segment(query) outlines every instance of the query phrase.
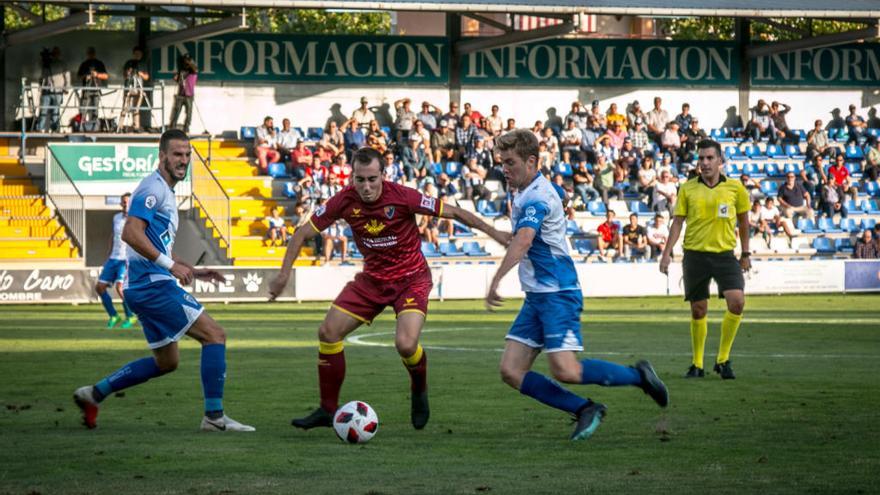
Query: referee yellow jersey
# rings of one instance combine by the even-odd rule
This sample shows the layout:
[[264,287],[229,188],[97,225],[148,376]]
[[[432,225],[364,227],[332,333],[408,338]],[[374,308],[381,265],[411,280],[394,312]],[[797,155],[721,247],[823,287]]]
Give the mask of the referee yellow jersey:
[[680,186],[673,215],[685,217],[687,226],[683,246],[687,250],[717,253],[734,250],[736,246],[736,229],[737,215],[746,212],[750,209],[750,201],[748,192],[741,182],[727,179],[724,175],[720,175],[718,184],[711,188],[706,185],[699,175]]

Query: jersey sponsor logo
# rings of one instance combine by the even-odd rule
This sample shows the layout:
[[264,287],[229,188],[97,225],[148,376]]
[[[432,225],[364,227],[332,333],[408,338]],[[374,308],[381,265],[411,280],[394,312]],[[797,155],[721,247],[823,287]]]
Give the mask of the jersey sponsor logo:
[[405,298],[405,301],[404,306],[415,306],[418,304],[415,302],[415,298]]
[[432,210],[432,212],[435,208],[436,202],[436,198],[430,197],[431,196],[422,195],[421,200],[420,206],[425,209]]
[[385,206],[384,211],[386,218],[391,219],[393,218],[395,211],[395,207],[393,206]]
[[519,222],[538,223],[538,220],[536,216],[537,212],[535,206],[530,206],[525,209],[524,216]]
[[326,210],[326,205],[320,205],[315,211],[314,215],[317,217],[319,217],[324,214],[324,213]]
[[162,242],[164,246],[168,246],[171,242],[171,237],[170,233],[167,230],[160,234],[160,239]]
[[361,209],[359,208],[354,208],[353,207],[351,216],[354,217],[360,217],[361,215]]
[[145,199],[144,204],[147,209],[153,209],[156,205],[158,201],[156,196],[154,195],[148,195]]
[[371,219],[364,227],[367,232],[372,235],[377,235],[384,230],[385,224],[380,222],[376,219]]
[[730,214],[730,206],[727,204],[719,204],[718,211],[718,215],[716,215],[720,218],[728,218],[730,217],[729,212]]

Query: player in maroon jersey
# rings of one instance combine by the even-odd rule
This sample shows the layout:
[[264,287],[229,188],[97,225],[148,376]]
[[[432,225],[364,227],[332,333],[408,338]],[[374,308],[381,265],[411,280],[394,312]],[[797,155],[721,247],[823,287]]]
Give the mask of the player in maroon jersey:
[[351,227],[354,239],[365,260],[363,271],[348,283],[332,304],[318,331],[319,343],[318,369],[321,405],[309,415],[292,421],[293,426],[305,429],[321,426],[331,427],[345,373],[343,339],[363,323],[369,324],[388,306],[392,306],[397,316],[395,345],[411,377],[411,421],[418,430],[426,426],[429,416],[426,379],[427,369],[426,353],[418,342],[426,318],[429,293],[432,288],[431,272],[421,250],[421,242],[415,218],[416,214],[437,216],[456,220],[486,233],[503,245],[509,244],[511,234],[499,232],[471,213],[409,188],[383,180],[382,156],[373,149],[365,147],[358,150],[352,157],[352,182],[315,211],[308,223],[297,229],[291,239],[280,272],[270,283],[271,301],[280,295],[289,281],[292,267],[304,242],[339,219],[344,219]]

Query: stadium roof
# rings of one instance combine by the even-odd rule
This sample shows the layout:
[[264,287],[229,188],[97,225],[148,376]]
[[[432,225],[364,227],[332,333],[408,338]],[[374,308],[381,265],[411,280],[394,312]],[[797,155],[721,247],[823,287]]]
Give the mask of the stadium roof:
[[[875,19],[880,18],[880,0],[850,0],[834,2],[825,0],[504,0],[309,0],[101,0],[101,4],[108,3],[148,5],[213,7],[218,8],[253,7],[342,9],[410,11],[457,12],[498,12],[528,14],[570,14],[579,13],[617,15],[666,16],[682,17],[697,16],[722,17],[775,17],[840,18]],[[82,0],[54,0],[45,3],[62,4],[83,4]]]

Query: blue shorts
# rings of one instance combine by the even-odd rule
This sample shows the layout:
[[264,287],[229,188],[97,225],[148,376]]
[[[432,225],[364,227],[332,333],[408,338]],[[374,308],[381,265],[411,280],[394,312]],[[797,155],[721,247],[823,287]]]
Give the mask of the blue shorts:
[[547,353],[565,351],[582,351],[583,347],[580,329],[580,315],[582,310],[583,298],[580,289],[548,293],[527,292],[524,304],[505,339],[518,342],[535,349],[544,349]]
[[139,318],[149,347],[153,349],[160,348],[177,341],[184,335],[204,310],[195,298],[183,290],[174,280],[163,280],[144,287],[126,289],[125,293],[126,301]]
[[126,260],[108,259],[105,263],[99,276],[98,282],[110,285],[116,282],[121,282],[124,280],[126,269]]

